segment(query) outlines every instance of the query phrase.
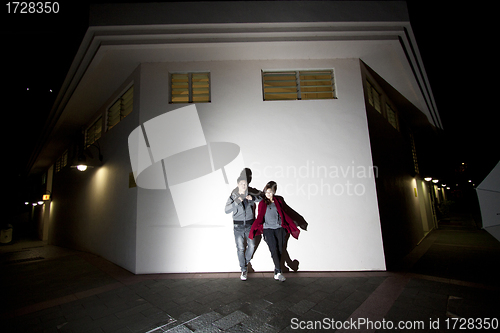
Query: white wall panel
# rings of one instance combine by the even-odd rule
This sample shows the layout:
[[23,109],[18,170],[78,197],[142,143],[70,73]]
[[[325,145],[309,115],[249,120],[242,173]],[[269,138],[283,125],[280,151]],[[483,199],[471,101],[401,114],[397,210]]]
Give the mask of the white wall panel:
[[[240,146],[244,164],[252,169],[254,176],[251,186],[261,189],[268,180],[278,181],[278,191],[294,209],[305,217],[309,224],[308,231],[302,231],[298,241],[291,238],[288,249],[291,257],[300,261],[300,270],[383,270],[385,267],[367,125],[359,63],[357,59],[338,60],[238,61],[157,63],[141,65],[141,81],[150,88],[141,91],[141,119],[148,120],[158,116],[159,106],[152,101],[160,94],[165,99],[169,71],[211,71],[212,103],[196,105],[201,123],[207,142],[231,142]],[[220,215],[213,225],[183,227],[173,212],[176,208],[169,194],[141,189],[138,193],[137,250],[137,273],[170,272],[199,272],[238,271],[238,266],[233,236],[231,216],[224,214],[223,208],[230,191],[221,197],[198,198],[194,192],[193,199],[185,204],[200,210],[207,202],[220,208]],[[334,68],[339,99],[323,101],[282,101],[264,102],[262,98],[261,69],[313,69]],[[257,270],[273,270],[267,245],[262,241],[254,257],[253,266]],[[161,105],[164,113],[186,105]],[[236,179],[229,179],[231,189],[236,186]],[[223,221],[224,226],[215,226]],[[160,203],[156,196],[163,198]]]

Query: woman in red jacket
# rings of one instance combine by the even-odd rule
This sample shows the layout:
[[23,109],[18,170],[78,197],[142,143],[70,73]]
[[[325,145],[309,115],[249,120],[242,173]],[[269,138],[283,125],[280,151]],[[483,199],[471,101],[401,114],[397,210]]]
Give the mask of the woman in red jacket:
[[258,215],[251,228],[249,238],[252,239],[258,235],[263,234],[264,239],[268,245],[275,266],[274,273],[274,279],[282,282],[286,280],[282,274],[280,264],[287,233],[291,234],[297,240],[300,232],[290,216],[285,211],[286,205],[282,196],[275,196],[277,185],[275,181],[271,181],[266,184],[263,190],[265,197],[258,205]]

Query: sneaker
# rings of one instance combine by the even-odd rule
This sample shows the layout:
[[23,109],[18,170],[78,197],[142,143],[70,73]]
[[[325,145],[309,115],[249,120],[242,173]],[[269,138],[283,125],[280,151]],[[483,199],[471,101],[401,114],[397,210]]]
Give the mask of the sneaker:
[[243,271],[241,274],[240,279],[243,281],[247,280],[247,271]]
[[283,282],[287,279],[281,274],[283,273],[278,273],[274,275],[274,279],[281,282]]

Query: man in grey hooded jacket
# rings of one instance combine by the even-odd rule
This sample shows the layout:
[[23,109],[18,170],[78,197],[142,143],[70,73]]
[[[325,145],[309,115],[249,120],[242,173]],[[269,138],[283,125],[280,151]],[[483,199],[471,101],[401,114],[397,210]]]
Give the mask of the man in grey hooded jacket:
[[247,276],[248,266],[255,250],[255,241],[249,238],[249,233],[252,225],[255,219],[255,203],[262,200],[262,196],[259,190],[247,187],[251,180],[251,173],[250,169],[244,169],[237,180],[238,186],[231,193],[226,203],[225,210],[226,214],[232,213],[233,217],[234,230],[234,234],[238,258],[241,271],[241,280],[246,280]]

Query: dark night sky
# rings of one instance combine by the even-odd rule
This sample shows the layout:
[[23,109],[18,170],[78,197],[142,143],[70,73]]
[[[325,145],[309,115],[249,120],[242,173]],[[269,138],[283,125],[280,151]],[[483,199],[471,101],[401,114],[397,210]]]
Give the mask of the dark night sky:
[[[496,60],[492,35],[488,25],[488,13],[494,10],[477,2],[462,6],[444,7],[441,1],[408,1],[411,22],[431,85],[448,141],[443,152],[444,160],[456,163],[467,162],[480,181],[499,160],[498,137],[492,100],[495,95],[494,87],[499,78],[491,73],[495,70]],[[21,174],[69,68],[87,27],[88,15],[88,2],[61,2],[59,14],[8,14],[4,3],[1,20],[2,54],[6,85],[2,90],[3,114],[7,114],[8,124],[3,133],[7,149],[9,178]],[[99,2],[118,2],[114,1],[94,1]]]

